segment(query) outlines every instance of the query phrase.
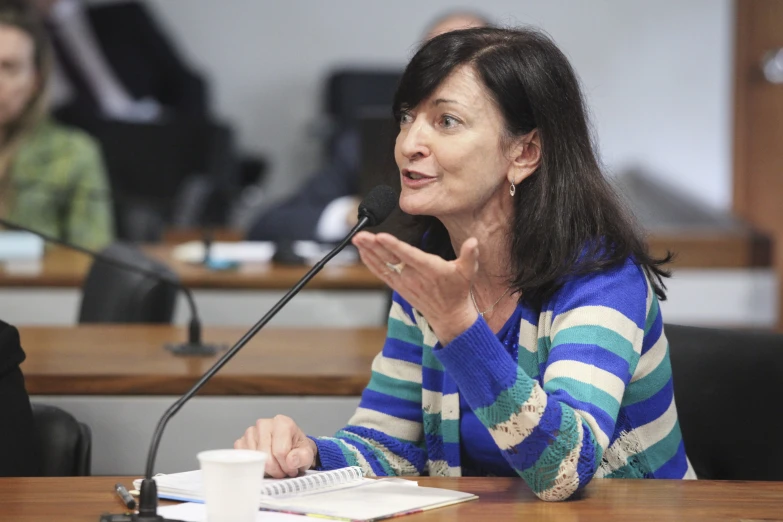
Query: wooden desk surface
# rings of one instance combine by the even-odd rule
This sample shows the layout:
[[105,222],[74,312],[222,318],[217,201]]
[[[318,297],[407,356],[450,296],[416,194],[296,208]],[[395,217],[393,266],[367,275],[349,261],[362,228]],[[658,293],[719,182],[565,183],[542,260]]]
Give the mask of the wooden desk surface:
[[[593,480],[579,499],[557,503],[547,503],[537,499],[520,478],[418,478],[419,485],[460,490],[477,494],[478,500],[407,516],[403,518],[412,522],[539,521],[572,522],[641,521],[658,520],[692,522],[783,521],[783,482],[678,481],[656,480]],[[85,478],[0,478],[0,519],[16,522],[39,522],[45,520],[56,520],[60,522],[97,522],[101,513],[122,513],[123,509],[112,488],[115,482],[129,484],[134,477],[89,477]]]
[[[668,250],[678,253],[673,268],[747,268],[767,266],[771,264],[770,244],[768,239],[746,230],[718,231],[681,231],[659,232],[648,237],[650,248],[655,255],[662,256]],[[193,289],[229,289],[282,290],[290,288],[306,271],[307,267],[293,267],[268,264],[245,265],[234,271],[210,271],[199,265],[192,265],[173,260],[172,253],[173,245],[169,244],[144,246],[145,251],[169,265],[180,277],[183,284]],[[0,287],[80,287],[90,265],[88,256],[58,247],[47,250],[40,272],[28,273],[13,273],[0,266]],[[327,265],[322,272],[308,284],[308,289],[332,289],[355,290],[382,289],[386,286],[363,266],[359,264],[350,266]]]
[[[75,327],[20,327],[21,343],[28,357],[22,366],[29,394],[106,395],[181,395],[216,361],[217,357],[176,357],[163,347],[165,343],[183,341],[187,336],[184,328],[165,325],[82,325]],[[199,395],[284,395],[359,396],[369,379],[372,359],[382,349],[386,329],[292,329],[270,328],[261,332],[207,384]],[[232,346],[245,332],[246,328],[205,328],[203,340]]]
[[[168,265],[179,276],[182,283],[192,289],[289,290],[306,272],[310,267],[277,265],[269,263],[247,264],[236,270],[222,271],[209,270],[199,265],[192,265],[178,261],[172,258],[172,245],[151,245],[143,247],[144,251]],[[59,247],[53,247],[46,252],[39,271],[9,271],[0,264],[0,287],[81,287],[92,261],[86,255]],[[345,266],[328,265],[307,285],[306,289],[374,290],[385,288],[385,284],[378,279],[362,264]]]

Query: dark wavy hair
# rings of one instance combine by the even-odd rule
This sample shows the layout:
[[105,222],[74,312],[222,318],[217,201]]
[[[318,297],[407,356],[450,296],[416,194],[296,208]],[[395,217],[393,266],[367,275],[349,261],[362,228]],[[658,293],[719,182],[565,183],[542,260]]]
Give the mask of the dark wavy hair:
[[[509,244],[511,251],[512,273],[509,284],[526,302],[539,306],[570,278],[618,266],[631,257],[644,269],[659,299],[666,299],[663,278],[671,275],[662,266],[672,260],[671,253],[660,259],[652,257],[633,217],[604,175],[595,151],[579,81],[567,58],[550,38],[536,29],[475,28],[445,33],[423,44],[406,68],[394,98],[393,113],[399,123],[401,111],[418,106],[459,66],[468,65],[474,69],[504,118],[506,129],[500,145],[509,146],[513,139],[537,129],[541,143],[540,167],[517,187],[514,205],[515,213]],[[455,255],[447,230],[439,220],[430,216],[411,216],[406,239],[443,258],[454,259]]]

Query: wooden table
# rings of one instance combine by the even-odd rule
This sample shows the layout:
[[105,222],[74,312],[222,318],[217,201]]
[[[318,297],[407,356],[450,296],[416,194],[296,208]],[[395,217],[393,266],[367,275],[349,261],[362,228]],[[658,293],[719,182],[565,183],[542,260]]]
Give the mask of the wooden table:
[[[172,254],[173,245],[144,245],[143,250],[151,256],[167,264],[179,276],[182,283],[192,289],[204,289],[287,290],[305,274],[309,267],[277,265],[269,263],[247,264],[236,270],[222,271],[209,270],[202,266],[184,263],[175,259]],[[39,271],[11,271],[0,268],[0,287],[80,288],[92,261],[87,255],[60,247],[53,247],[47,250]],[[308,285],[309,289],[371,290],[381,289],[386,286],[362,264],[348,265],[334,265],[328,265]]]
[[[184,285],[192,289],[204,325],[251,325],[308,271],[309,267],[277,265],[269,263],[246,264],[235,270],[216,271],[178,261],[173,258],[171,244],[142,247],[149,255],[164,262],[177,274]],[[37,270],[0,267],[0,318],[15,324],[71,325],[76,322],[81,296],[81,286],[92,262],[88,256],[58,247],[49,249]],[[375,326],[382,325],[388,301],[386,286],[361,264],[346,265],[330,264],[311,280],[296,299],[276,317],[276,324],[292,326]],[[180,295],[174,321],[184,325],[190,318],[184,298]]]
[[[22,366],[28,390],[34,401],[61,407],[93,428],[93,469],[96,474],[141,473],[141,461],[131,457],[145,452],[155,425],[162,412],[192,385],[217,359],[177,357],[163,348],[164,343],[185,340],[185,328],[161,325],[82,325],[77,327],[20,327],[21,340],[28,357]],[[262,331],[172,420],[162,444],[160,470],[164,472],[181,471],[197,466],[193,456],[200,450],[230,446],[257,418],[284,414],[295,418],[308,433],[328,435],[343,427],[359,402],[359,396],[369,379],[372,359],[383,347],[385,329],[288,329],[271,327]],[[233,345],[248,328],[204,328],[204,340]]]
[[[187,336],[185,328],[163,325],[81,325],[77,327],[19,327],[21,338],[27,357],[23,365],[28,393],[36,395],[182,395],[219,357],[183,357],[174,355],[162,347],[167,343],[183,341]],[[382,349],[386,329],[292,329],[270,328],[262,331],[205,386],[200,395],[358,396],[369,380],[372,359]],[[245,332],[247,328],[206,328],[203,333],[204,340],[232,346]]]
[[[413,522],[458,521],[465,522],[488,521],[515,521],[532,522],[540,520],[570,522],[643,521],[724,522],[778,521],[783,520],[783,483],[644,480],[593,480],[579,499],[556,503],[547,503],[537,499],[521,479],[507,478],[418,478],[419,485],[460,490],[477,494],[478,500],[403,517]],[[133,477],[90,477],[86,478],[0,478],[0,520],[18,522],[40,522],[46,520],[61,522],[97,522],[103,512],[121,513],[123,508],[113,491],[113,484],[118,481],[129,484]]]

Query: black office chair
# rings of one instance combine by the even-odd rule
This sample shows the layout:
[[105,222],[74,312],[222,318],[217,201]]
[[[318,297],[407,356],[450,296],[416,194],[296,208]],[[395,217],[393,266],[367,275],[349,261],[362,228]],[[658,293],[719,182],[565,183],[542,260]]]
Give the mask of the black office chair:
[[184,120],[175,119],[157,123],[133,123],[109,120],[90,120],[83,125],[100,143],[113,194],[117,233],[120,239],[147,242],[160,240],[166,227],[171,226],[195,227],[210,224],[220,225],[226,218],[231,200],[240,188],[240,165],[232,130],[228,126],[209,120]]
[[779,386],[783,379],[783,335],[767,332],[726,330],[675,325],[666,325],[665,331],[669,344],[678,416],[687,454],[699,478],[721,480],[783,480],[783,405]]
[[36,427],[40,460],[40,476],[50,477],[67,476],[89,476],[91,472],[91,447],[92,437],[90,428],[86,424],[79,422],[70,414],[58,407],[40,404],[32,404],[33,416]]
[[[78,319],[79,323],[171,323],[176,303],[178,288],[166,281],[100,261],[95,261],[92,266],[83,285],[81,306]],[[175,282],[179,279],[167,266],[148,257],[135,247],[121,243],[114,243],[101,252],[107,256],[124,261],[158,274],[163,278]]]
[[336,69],[329,73],[324,83],[323,100],[323,110],[325,117],[323,128],[319,130],[324,141],[326,154],[331,154],[333,149],[333,140],[338,134],[346,129],[356,128],[360,117],[369,109],[382,111],[391,118],[391,112],[393,97],[402,74],[402,70],[370,68],[355,66]]

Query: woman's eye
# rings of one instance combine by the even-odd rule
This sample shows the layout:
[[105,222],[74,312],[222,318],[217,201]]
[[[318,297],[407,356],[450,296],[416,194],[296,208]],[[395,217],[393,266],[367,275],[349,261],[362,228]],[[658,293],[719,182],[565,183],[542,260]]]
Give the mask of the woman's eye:
[[406,124],[412,122],[413,119],[410,113],[406,111],[402,111],[400,114],[400,123],[401,125]]
[[443,127],[448,128],[452,128],[458,125],[459,124],[459,120],[458,120],[452,116],[448,115],[444,115],[442,118],[442,123]]

